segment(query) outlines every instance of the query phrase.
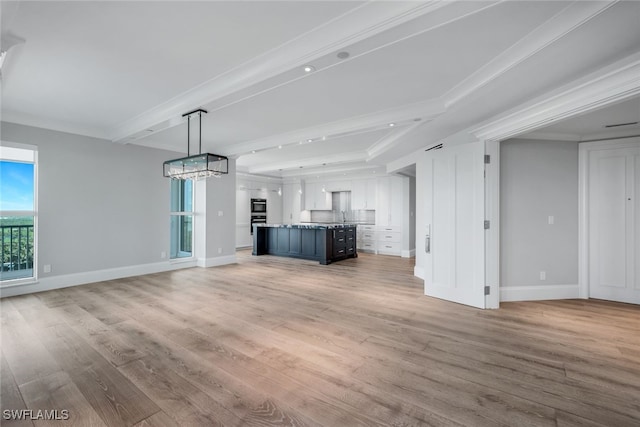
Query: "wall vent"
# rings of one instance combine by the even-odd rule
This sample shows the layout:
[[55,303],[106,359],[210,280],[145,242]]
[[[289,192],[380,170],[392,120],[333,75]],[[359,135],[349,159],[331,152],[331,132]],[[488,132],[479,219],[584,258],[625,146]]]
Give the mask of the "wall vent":
[[603,126],[606,128],[611,128],[618,127],[635,125],[639,123],[640,122],[634,122],[623,123],[607,125]]

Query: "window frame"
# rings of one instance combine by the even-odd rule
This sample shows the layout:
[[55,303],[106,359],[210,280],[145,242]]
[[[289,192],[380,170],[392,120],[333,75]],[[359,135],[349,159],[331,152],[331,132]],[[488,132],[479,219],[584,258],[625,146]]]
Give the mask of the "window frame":
[[[180,211],[174,211],[171,205],[170,207],[170,217],[169,226],[170,238],[168,256],[170,263],[177,263],[188,262],[195,259],[195,199],[195,189],[196,185],[194,180],[189,180],[191,183],[191,211],[182,210]],[[191,255],[187,256],[183,256],[173,257],[171,241],[172,237],[171,220],[174,217],[191,217]],[[179,208],[184,209],[186,192],[182,191],[179,203]],[[173,200],[172,201],[173,178],[170,183],[170,205],[172,204]],[[185,182],[182,180],[174,180],[180,182]],[[178,249],[177,252],[183,252]]]
[[0,217],[9,216],[17,217],[22,216],[33,217],[33,261],[32,276],[21,278],[0,280],[0,288],[6,288],[28,284],[38,283],[39,262],[38,264],[38,234],[38,180],[39,175],[38,170],[39,153],[38,147],[34,145],[18,143],[1,140],[0,145],[4,147],[33,151],[33,162],[16,160],[5,158],[0,155],[0,160],[18,163],[24,163],[33,164],[33,178],[34,182],[33,195],[33,210],[0,210]]

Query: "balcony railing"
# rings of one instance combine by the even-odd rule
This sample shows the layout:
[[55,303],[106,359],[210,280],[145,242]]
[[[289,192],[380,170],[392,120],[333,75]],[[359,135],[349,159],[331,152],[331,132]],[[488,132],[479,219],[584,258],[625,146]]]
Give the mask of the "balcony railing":
[[0,270],[0,280],[6,280],[29,277],[33,277],[34,243],[34,225],[1,225],[0,229],[2,245],[2,252],[1,256],[2,262],[2,267]]

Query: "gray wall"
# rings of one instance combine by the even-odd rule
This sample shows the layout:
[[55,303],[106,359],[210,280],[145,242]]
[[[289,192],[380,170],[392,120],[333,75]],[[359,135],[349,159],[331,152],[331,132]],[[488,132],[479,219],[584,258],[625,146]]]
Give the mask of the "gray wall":
[[[234,159],[229,159],[229,173],[219,178],[212,178],[205,180],[206,186],[206,254],[205,258],[208,260],[215,258],[235,256],[236,238],[236,171]],[[210,260],[207,265],[212,265]],[[197,240],[202,236],[196,236]]]
[[[169,252],[169,180],[162,176],[162,162],[180,155],[171,152],[115,143],[88,137],[2,122],[2,139],[6,141],[36,145],[38,149],[38,265],[40,278],[165,261],[161,259],[161,251]],[[52,265],[52,273],[43,273],[44,264]]]
[[[578,281],[578,142],[564,142],[514,139],[502,142],[500,154],[501,228],[501,287],[569,285],[576,285]],[[551,214],[555,217],[554,225],[548,225],[548,218]],[[546,271],[546,281],[540,281],[540,271]]]
[[409,249],[412,250],[416,248],[416,177],[410,177],[409,180],[409,245]]

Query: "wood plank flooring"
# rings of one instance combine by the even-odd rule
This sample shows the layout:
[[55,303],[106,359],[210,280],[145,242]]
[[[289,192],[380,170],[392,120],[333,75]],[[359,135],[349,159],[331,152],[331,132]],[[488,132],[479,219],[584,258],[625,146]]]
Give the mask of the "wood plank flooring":
[[[310,261],[265,256],[252,258],[249,251],[240,251],[239,264],[207,269],[195,268],[105,282],[1,300],[1,405],[4,409],[69,410],[67,421],[36,421],[34,425],[123,426],[543,426],[640,426],[640,306],[590,300],[503,303],[501,310],[483,311],[423,296],[421,281],[412,276],[413,260],[365,254],[326,267]],[[3,421],[2,426],[33,425],[31,421]]]

